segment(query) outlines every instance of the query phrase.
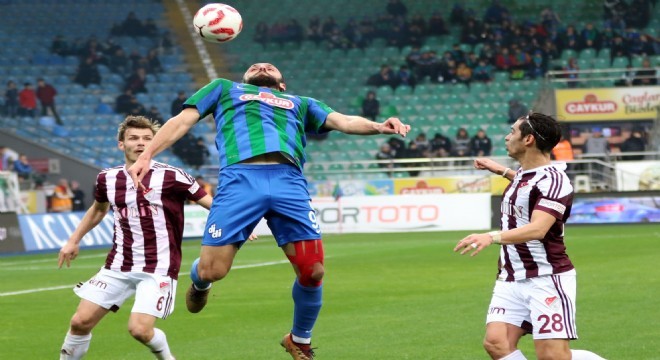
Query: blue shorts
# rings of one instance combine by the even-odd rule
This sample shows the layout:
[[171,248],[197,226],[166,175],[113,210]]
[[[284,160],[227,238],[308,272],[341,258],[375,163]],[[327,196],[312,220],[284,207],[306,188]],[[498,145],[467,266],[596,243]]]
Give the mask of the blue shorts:
[[262,218],[266,218],[267,224],[280,247],[290,242],[320,239],[322,234],[316,220],[316,215],[311,205],[311,200],[307,187],[307,183],[300,169],[293,165],[281,164],[268,165],[236,164],[222,169],[219,178],[218,188],[208,217],[202,245],[219,246],[237,243],[240,247],[247,239]]

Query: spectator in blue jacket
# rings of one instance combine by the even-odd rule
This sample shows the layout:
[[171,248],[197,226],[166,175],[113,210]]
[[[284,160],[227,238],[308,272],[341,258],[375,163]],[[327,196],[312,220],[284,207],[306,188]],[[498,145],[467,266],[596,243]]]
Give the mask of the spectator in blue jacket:
[[31,178],[33,171],[32,167],[28,161],[27,155],[23,154],[20,154],[18,159],[14,163],[14,170],[17,174],[20,179],[26,180]]

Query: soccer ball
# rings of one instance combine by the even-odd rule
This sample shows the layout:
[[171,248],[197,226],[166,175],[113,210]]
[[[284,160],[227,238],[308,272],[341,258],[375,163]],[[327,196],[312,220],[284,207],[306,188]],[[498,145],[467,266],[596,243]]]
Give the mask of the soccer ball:
[[204,40],[210,42],[226,42],[232,40],[241,32],[243,24],[241,16],[239,12],[229,5],[218,3],[212,3],[206,5],[197,11],[193,19],[193,24],[195,29]]

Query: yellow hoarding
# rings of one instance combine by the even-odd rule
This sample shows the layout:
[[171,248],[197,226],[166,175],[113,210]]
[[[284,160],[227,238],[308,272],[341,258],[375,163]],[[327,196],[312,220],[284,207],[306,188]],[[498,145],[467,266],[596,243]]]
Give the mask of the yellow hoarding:
[[575,122],[588,121],[621,120],[647,120],[656,118],[660,104],[660,86],[652,87],[633,87],[611,88],[577,89],[559,89],[555,90],[558,117],[559,121],[571,121]]
[[479,193],[484,192],[498,195],[502,194],[509,181],[499,176],[461,176],[437,178],[420,178],[398,179],[394,179],[394,194],[401,195],[407,195],[412,194],[419,195],[451,193]]

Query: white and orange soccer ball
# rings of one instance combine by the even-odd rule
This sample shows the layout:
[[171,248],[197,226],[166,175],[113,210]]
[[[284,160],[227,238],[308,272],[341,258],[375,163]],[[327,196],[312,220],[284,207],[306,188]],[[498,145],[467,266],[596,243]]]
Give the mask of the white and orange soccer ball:
[[212,42],[226,42],[232,40],[238,36],[242,29],[243,25],[242,17],[238,11],[229,5],[218,3],[212,3],[206,5],[197,11],[193,19],[193,24],[196,31],[205,41]]

